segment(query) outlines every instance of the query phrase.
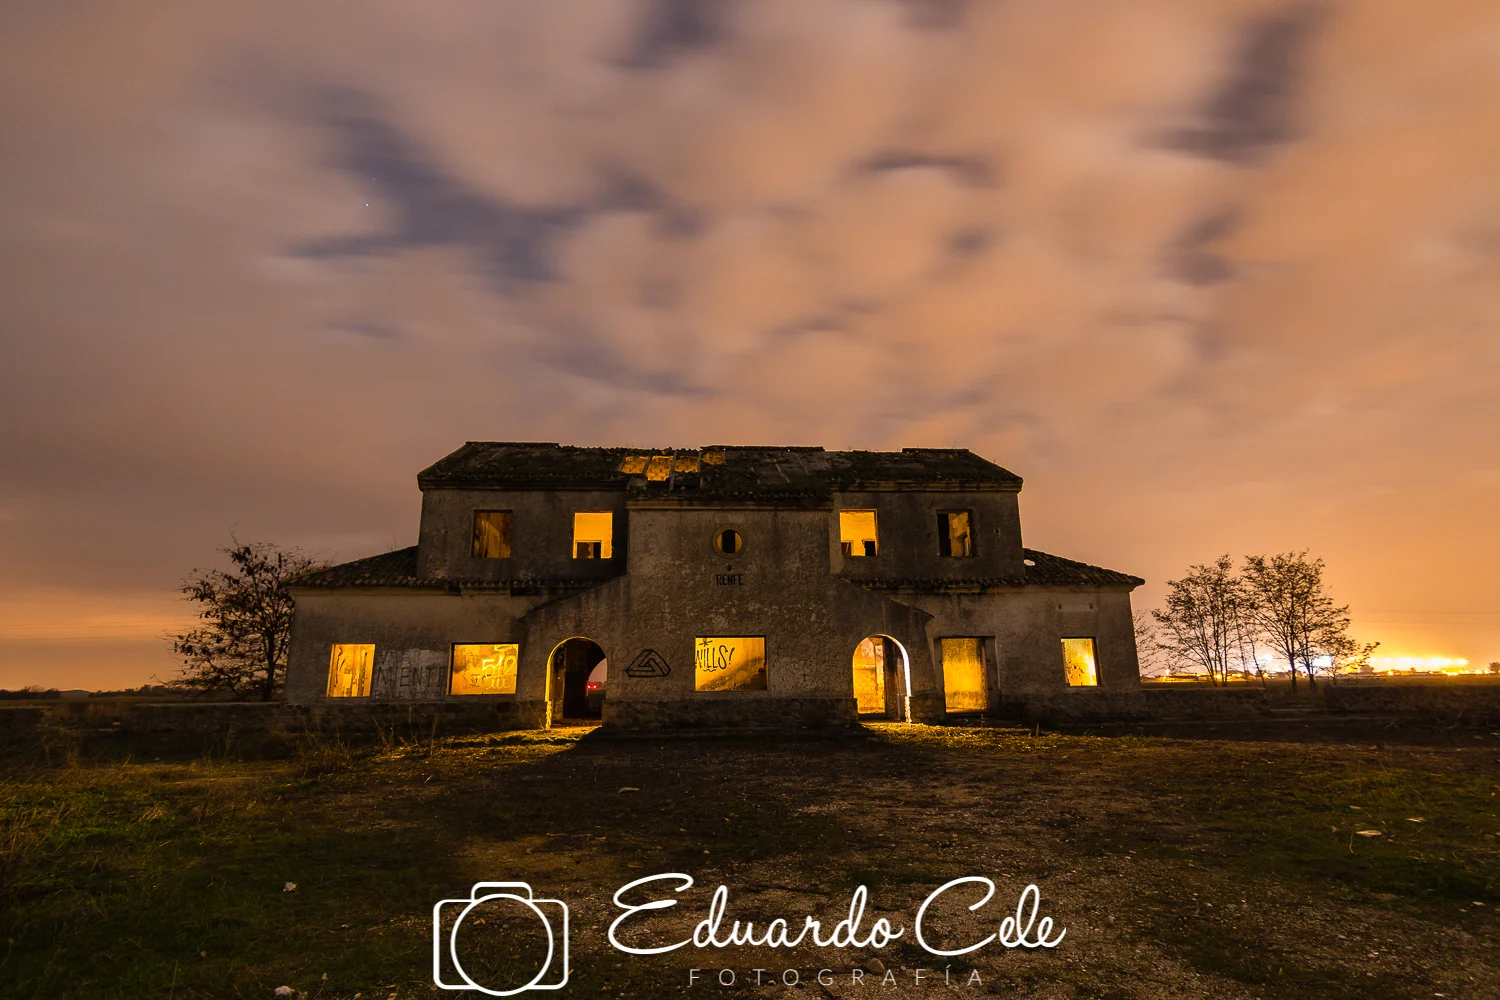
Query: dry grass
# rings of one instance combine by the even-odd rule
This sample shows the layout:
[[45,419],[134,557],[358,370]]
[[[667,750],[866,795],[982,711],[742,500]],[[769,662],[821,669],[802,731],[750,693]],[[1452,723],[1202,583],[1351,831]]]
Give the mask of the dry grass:
[[[933,986],[914,986],[915,968],[944,968],[903,939],[879,953],[898,984],[851,986],[849,970],[874,952],[676,953],[652,959],[620,956],[603,941],[615,888],[646,873],[684,871],[698,880],[683,897],[682,924],[700,919],[715,884],[730,886],[734,918],[842,917],[852,888],[866,884],[879,911],[907,921],[930,889],[958,875],[990,875],[1010,897],[1033,881],[1068,934],[1056,951],[985,951],[950,963],[964,982],[977,969],[984,983],[959,992],[1037,997],[1487,997],[1500,995],[1495,908],[1500,905],[1500,770],[1494,737],[1455,747],[1345,745],[1058,735],[884,725],[851,740],[759,738],[607,740],[586,730],[382,743],[365,749],[311,737],[290,760],[93,761],[77,752],[11,759],[0,805],[0,876],[8,918],[0,994],[19,997],[268,997],[282,983],[312,997],[428,996],[431,904],[480,880],[522,879],[573,904],[574,979],[563,995],[650,997],[686,992],[689,967],[739,969],[734,989],[700,981],[694,993],[793,996],[785,986],[746,987],[748,969],[837,969],[833,986],[804,992],[852,997],[932,996]],[[945,934],[957,937],[981,925],[951,916]]]

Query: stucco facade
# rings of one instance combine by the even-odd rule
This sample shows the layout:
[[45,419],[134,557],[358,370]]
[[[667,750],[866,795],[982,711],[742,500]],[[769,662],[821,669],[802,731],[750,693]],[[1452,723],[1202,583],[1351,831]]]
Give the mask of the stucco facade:
[[[1140,579],[1023,548],[1019,520],[1020,478],[964,450],[909,450],[891,453],[728,447],[676,452],[471,442],[418,475],[423,501],[418,545],[306,575],[299,582],[285,696],[293,705],[331,701],[496,703],[497,715],[529,728],[590,710],[582,677],[598,678],[604,724],[622,727],[846,725],[861,713],[935,723],[955,712],[996,712],[1023,695],[1139,689],[1129,595]],[[577,512],[607,516],[607,548],[591,550],[573,534]],[[501,519],[504,543],[481,541],[480,517]],[[488,655],[482,671],[466,659],[473,647]]]

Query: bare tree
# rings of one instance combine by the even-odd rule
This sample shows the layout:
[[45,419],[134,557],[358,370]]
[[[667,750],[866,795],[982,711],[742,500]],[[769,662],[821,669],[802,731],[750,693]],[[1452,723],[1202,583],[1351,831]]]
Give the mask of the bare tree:
[[183,657],[184,667],[174,685],[205,691],[227,691],[242,697],[253,693],[268,701],[278,692],[284,672],[294,604],[286,585],[292,577],[315,568],[313,562],[296,549],[286,550],[269,543],[243,544],[232,538],[230,545],[220,550],[230,558],[231,570],[196,570],[180,589],[186,599],[199,605],[197,616],[201,624],[172,638],[174,652]]
[[1240,591],[1241,603],[1236,624],[1237,655],[1238,665],[1246,681],[1250,680],[1251,670],[1265,689],[1267,681],[1259,659],[1258,641],[1261,635],[1252,615],[1253,593],[1241,577],[1240,582]]
[[1324,561],[1320,558],[1309,560],[1306,550],[1295,553],[1246,557],[1244,571],[1249,615],[1268,643],[1289,666],[1293,692],[1296,688],[1298,667],[1302,669],[1312,690],[1316,688],[1317,661],[1324,656],[1332,657],[1336,651],[1349,656],[1351,648],[1345,642],[1350,621],[1347,606],[1335,606],[1323,585]]
[[1159,631],[1151,612],[1136,610],[1131,613],[1137,650],[1140,676],[1150,678],[1160,677],[1170,672],[1170,664],[1161,645]]
[[1243,631],[1244,589],[1229,556],[1225,555],[1209,565],[1194,565],[1182,580],[1169,581],[1165,608],[1153,610],[1152,617],[1161,627],[1160,648],[1169,656],[1202,668],[1208,675],[1211,683],[1224,684],[1237,657]]
[[1325,630],[1312,643],[1315,654],[1311,660],[1315,664],[1327,656],[1328,662],[1326,669],[1329,679],[1335,683],[1340,669],[1358,673],[1369,663],[1371,655],[1380,647],[1380,642],[1360,643],[1347,633],[1348,620],[1344,618],[1338,627]]

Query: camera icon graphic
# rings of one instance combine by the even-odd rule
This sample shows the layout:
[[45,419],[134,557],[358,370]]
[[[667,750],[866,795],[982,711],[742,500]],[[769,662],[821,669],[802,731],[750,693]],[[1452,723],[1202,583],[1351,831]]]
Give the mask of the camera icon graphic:
[[[568,906],[560,900],[535,898],[530,885],[522,882],[483,882],[474,884],[467,899],[443,899],[433,909],[433,983],[443,990],[471,990],[491,996],[510,996],[530,990],[559,990],[568,982]],[[509,947],[520,941],[521,954],[509,966],[496,970],[467,932],[476,932],[481,928]],[[534,967],[535,972],[527,982],[525,977]]]

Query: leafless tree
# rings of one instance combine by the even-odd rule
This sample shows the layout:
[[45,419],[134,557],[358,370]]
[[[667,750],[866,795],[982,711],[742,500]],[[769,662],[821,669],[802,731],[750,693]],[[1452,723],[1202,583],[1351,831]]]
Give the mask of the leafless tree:
[[1309,559],[1306,550],[1295,553],[1246,557],[1243,574],[1246,589],[1248,614],[1266,641],[1290,667],[1292,688],[1295,692],[1298,668],[1302,669],[1311,690],[1316,688],[1317,661],[1326,655],[1336,664],[1336,655],[1354,655],[1347,633],[1350,622],[1348,606],[1336,606],[1323,587],[1323,559]]
[[221,551],[229,557],[230,569],[196,570],[180,589],[186,599],[198,605],[199,626],[171,638],[174,652],[183,657],[184,667],[175,685],[203,691],[227,691],[241,697],[257,693],[262,700],[270,700],[279,689],[284,672],[294,604],[286,585],[292,577],[315,568],[313,562],[296,549],[282,549],[270,543],[241,543],[234,539]]
[[1360,643],[1347,633],[1348,620],[1344,619],[1333,628],[1325,630],[1313,639],[1311,644],[1314,651],[1312,661],[1315,665],[1326,656],[1329,664],[1325,669],[1331,682],[1336,682],[1339,671],[1344,670],[1357,673],[1368,664],[1371,656],[1379,648],[1380,642]]
[[1141,677],[1152,678],[1160,677],[1170,672],[1171,665],[1167,658],[1161,644],[1158,626],[1150,611],[1136,610],[1132,612],[1132,619]]
[[1252,673],[1266,688],[1266,678],[1260,662],[1258,649],[1260,634],[1251,614],[1252,594],[1241,577],[1239,582],[1241,601],[1236,626],[1236,654],[1239,669],[1248,683]]
[[1224,684],[1240,655],[1245,599],[1244,589],[1230,557],[1226,554],[1211,564],[1192,566],[1186,576],[1169,582],[1165,608],[1153,610],[1152,617],[1161,628],[1160,647],[1167,655],[1205,670],[1212,684]]

